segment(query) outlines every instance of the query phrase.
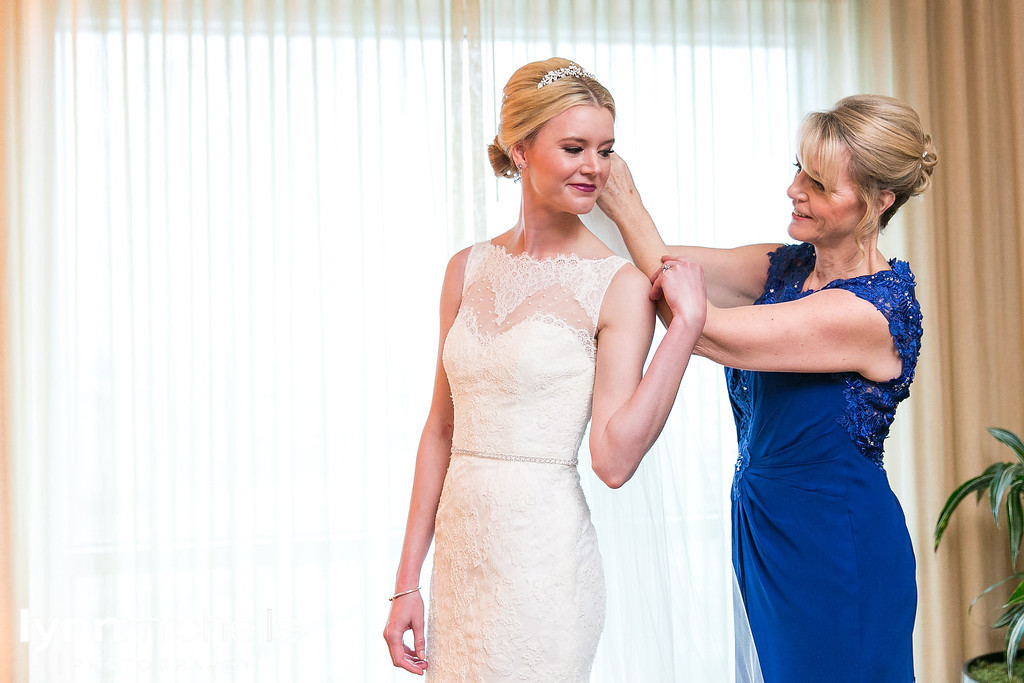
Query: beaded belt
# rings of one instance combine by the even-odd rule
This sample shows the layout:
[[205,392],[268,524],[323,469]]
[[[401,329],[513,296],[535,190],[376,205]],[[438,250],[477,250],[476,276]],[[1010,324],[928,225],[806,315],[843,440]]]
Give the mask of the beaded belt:
[[472,450],[460,448],[452,448],[452,455],[463,455],[502,460],[521,462],[528,462],[576,467],[579,460],[575,458],[570,461],[555,458],[526,456],[511,454],[488,452]]

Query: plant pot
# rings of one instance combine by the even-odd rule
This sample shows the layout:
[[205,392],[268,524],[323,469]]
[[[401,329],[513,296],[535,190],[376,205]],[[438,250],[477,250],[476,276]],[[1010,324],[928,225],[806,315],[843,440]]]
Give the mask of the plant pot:
[[[1014,678],[1009,680],[1006,675],[1006,659],[1003,651],[989,653],[970,659],[962,666],[962,683],[1016,683],[1024,680],[1024,658],[1020,657],[1016,659]],[[967,673],[976,666],[984,667],[985,674],[976,673],[977,678]]]

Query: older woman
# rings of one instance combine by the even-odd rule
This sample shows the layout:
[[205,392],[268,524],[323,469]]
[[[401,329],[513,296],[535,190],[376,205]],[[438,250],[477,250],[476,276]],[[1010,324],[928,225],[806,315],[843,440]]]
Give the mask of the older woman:
[[[908,396],[920,347],[921,316],[908,263],[885,259],[878,249],[878,235],[902,204],[928,188],[937,157],[914,109],[892,98],[866,95],[843,98],[832,110],[810,114],[800,128],[796,175],[787,193],[794,203],[789,232],[798,245],[751,245],[729,250],[665,246],[640,200],[625,165],[618,161],[599,204],[618,226],[635,263],[654,279],[654,294],[658,295],[662,270],[684,258],[704,268],[708,293],[707,322],[694,352],[727,366],[726,375],[737,427],[739,451],[732,492],[734,563],[766,683],[834,682],[910,683],[913,679],[912,635],[916,606],[915,561],[903,513],[886,479],[882,448],[898,403]],[[671,320],[671,311],[661,306],[662,319]]]

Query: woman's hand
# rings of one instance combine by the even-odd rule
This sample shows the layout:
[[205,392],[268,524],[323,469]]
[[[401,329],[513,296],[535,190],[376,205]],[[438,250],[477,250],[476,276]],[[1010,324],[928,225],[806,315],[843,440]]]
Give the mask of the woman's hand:
[[[394,598],[383,636],[389,649],[394,666],[399,667],[418,675],[422,675],[428,666],[425,659],[424,608],[422,599],[418,591]],[[404,633],[411,629],[413,633],[413,643],[415,650],[409,648],[404,641]]]
[[672,320],[678,320],[688,327],[692,326],[699,330],[703,328],[707,313],[707,298],[703,269],[696,263],[677,257],[666,255],[661,257],[662,267],[651,276],[652,286],[650,297],[653,302],[663,298],[671,312]]
[[610,219],[618,224],[621,219],[626,217],[625,209],[631,204],[642,205],[639,194],[626,162],[617,153],[610,156],[611,165],[609,177],[597,200],[597,204]]

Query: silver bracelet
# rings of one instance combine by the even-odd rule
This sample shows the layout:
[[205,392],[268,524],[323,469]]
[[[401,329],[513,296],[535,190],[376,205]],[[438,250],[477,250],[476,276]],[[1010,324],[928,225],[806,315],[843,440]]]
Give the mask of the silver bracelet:
[[419,591],[421,587],[417,587],[412,589],[397,593],[387,599],[390,601],[388,602],[393,601],[397,598]]

